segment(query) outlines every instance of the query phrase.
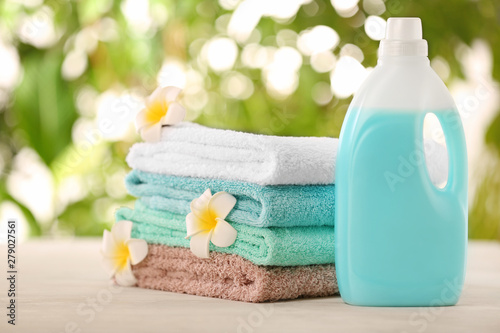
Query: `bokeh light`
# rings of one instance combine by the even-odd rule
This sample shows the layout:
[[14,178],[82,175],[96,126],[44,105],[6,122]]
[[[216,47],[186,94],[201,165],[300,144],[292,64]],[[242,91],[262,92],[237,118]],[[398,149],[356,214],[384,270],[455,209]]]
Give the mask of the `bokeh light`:
[[174,58],[170,58],[165,60],[157,76],[157,81],[159,86],[163,87],[170,86],[175,86],[180,88],[184,88],[186,84],[186,80],[185,65],[180,61]]
[[378,16],[369,16],[365,21],[365,31],[368,36],[372,39],[377,41],[383,39],[385,35],[386,25],[386,21],[380,17]]
[[331,0],[331,3],[339,15],[343,17],[351,17],[355,15],[359,9],[358,4],[359,0]]
[[31,15],[24,14],[20,20],[17,33],[20,39],[25,43],[30,44],[38,48],[47,48],[54,45],[59,39],[62,33],[61,31],[57,31],[54,25],[54,14],[51,8],[47,6],[43,6]]
[[233,67],[235,62],[238,55],[238,49],[236,43],[232,39],[226,38],[216,38],[209,41],[207,46],[206,55],[209,65],[213,70],[217,72],[221,72],[229,70]]
[[343,98],[351,96],[361,84],[366,77],[368,72],[360,62],[351,56],[342,56],[338,61],[334,69],[331,74],[331,88],[336,97]]
[[301,52],[305,55],[312,55],[313,53],[317,53],[331,50],[335,48],[338,44],[340,40],[338,34],[330,27],[320,25],[307,30],[301,32],[298,38],[297,46]]
[[13,89],[18,82],[21,72],[20,59],[17,51],[14,46],[10,45],[3,44],[0,39],[0,88],[8,90]]
[[249,98],[253,93],[254,89],[252,80],[246,76],[238,72],[229,72],[222,80],[221,84],[221,88],[224,95],[229,98],[239,99],[243,100]]

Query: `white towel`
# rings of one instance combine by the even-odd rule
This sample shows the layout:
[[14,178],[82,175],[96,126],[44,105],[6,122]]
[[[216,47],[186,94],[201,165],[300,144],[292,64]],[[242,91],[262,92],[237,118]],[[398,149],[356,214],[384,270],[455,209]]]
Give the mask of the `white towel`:
[[[163,127],[160,141],[155,143],[137,143],[131,149],[127,157],[127,163],[131,168],[149,172],[179,176],[219,179],[242,181],[264,185],[334,184],[335,165],[338,145],[338,139],[323,137],[283,137],[263,135],[209,128],[197,124],[185,122],[175,126]],[[438,184],[446,180],[446,169],[438,167],[430,167],[431,177],[434,183]],[[432,154],[440,152],[432,148]]]

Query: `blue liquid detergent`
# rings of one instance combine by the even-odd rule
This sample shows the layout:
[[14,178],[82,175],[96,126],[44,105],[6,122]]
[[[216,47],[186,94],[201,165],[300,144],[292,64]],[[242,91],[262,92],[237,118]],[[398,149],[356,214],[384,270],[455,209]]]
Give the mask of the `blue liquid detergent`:
[[372,306],[431,306],[454,305],[458,300],[464,282],[467,235],[467,182],[467,161],[464,136],[459,114],[455,109],[443,110],[428,110],[438,116],[445,135],[449,157],[448,183],[441,189],[432,184],[426,166],[423,143],[423,123],[426,111],[368,109],[353,107],[348,111],[341,133],[336,168],[336,219],[335,236],[336,264],[339,287],[343,300],[350,304]]

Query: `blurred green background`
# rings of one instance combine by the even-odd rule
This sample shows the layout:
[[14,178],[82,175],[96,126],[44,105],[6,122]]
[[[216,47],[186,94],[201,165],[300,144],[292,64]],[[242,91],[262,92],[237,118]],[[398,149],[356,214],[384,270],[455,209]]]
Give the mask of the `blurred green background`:
[[[6,0],[0,4],[0,213],[2,222],[13,215],[19,218],[27,235],[76,236],[98,235],[113,222],[113,212],[118,206],[131,204],[133,198],[126,194],[122,179],[129,170],[124,160],[129,147],[140,139],[133,129],[133,120],[145,97],[158,86],[176,85],[184,88],[182,100],[188,111],[187,119],[211,126],[268,134],[306,136],[337,136],[353,92],[376,64],[378,44],[384,33],[386,18],[393,16],[419,16],[423,22],[424,38],[428,40],[431,64],[451,90],[462,116],[468,141],[470,178],[470,199],[469,234],[471,238],[500,239],[500,108],[498,83],[500,76],[500,2],[491,0],[410,1],[388,0],[244,0],[195,1],[151,0],[82,0],[78,1]],[[110,121],[114,125],[106,131],[103,124]]]

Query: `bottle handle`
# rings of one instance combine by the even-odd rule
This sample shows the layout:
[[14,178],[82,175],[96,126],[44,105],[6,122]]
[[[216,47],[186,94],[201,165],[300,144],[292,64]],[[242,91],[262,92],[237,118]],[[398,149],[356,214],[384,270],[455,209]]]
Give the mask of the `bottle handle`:
[[467,155],[464,131],[459,113],[456,109],[450,109],[441,111],[434,112],[440,123],[445,137],[448,153],[448,166],[448,179],[446,185],[443,190],[449,192],[457,193],[460,198],[465,198],[465,202],[463,204],[467,205],[468,173]]

